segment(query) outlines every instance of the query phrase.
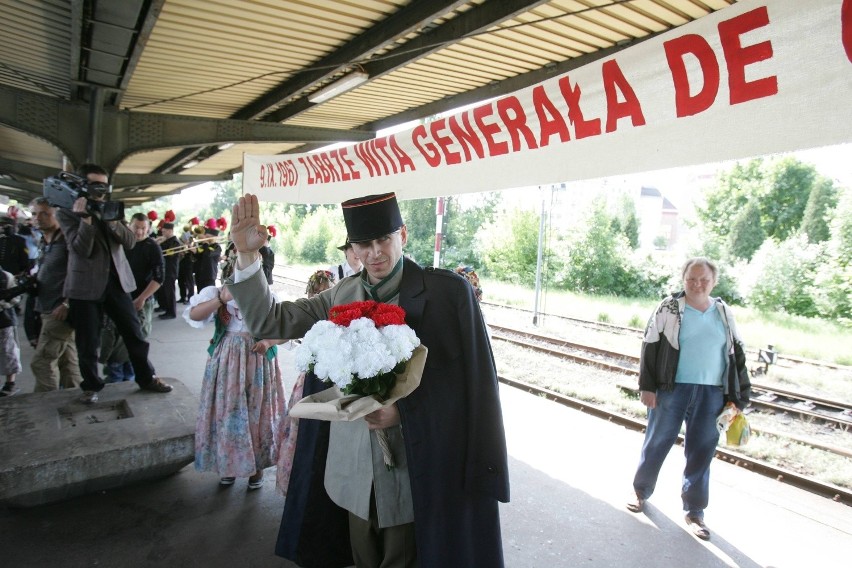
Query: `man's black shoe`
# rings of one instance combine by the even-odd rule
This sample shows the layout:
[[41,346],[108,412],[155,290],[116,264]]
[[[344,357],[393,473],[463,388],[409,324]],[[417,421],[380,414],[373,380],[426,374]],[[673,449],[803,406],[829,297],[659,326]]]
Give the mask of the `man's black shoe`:
[[140,389],[143,390],[161,393],[167,393],[172,391],[173,387],[165,382],[158,378],[154,378],[151,382],[144,386],[140,385]]
[[165,313],[158,316],[158,319],[168,320],[169,319],[175,319],[177,315],[173,314],[169,314]]

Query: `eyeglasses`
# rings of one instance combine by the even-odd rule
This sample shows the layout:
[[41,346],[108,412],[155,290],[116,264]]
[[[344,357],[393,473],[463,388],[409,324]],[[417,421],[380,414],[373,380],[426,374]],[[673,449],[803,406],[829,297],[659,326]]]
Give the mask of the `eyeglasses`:
[[689,284],[695,284],[699,283],[703,285],[706,285],[712,282],[712,280],[707,278],[695,279],[697,278],[688,278],[684,281]]

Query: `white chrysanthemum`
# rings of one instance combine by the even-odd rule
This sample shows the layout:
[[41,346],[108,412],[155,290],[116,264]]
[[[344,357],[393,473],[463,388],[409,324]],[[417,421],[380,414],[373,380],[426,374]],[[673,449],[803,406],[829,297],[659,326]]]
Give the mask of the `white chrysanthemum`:
[[407,361],[411,356],[414,350],[420,343],[414,331],[406,325],[389,325],[382,328],[380,331],[391,354],[394,359],[396,364],[403,361]]
[[392,371],[398,363],[408,360],[420,342],[413,330],[406,325],[391,325],[378,329],[370,318],[359,318],[351,322],[348,327],[343,327],[326,320],[319,321],[308,331],[294,354],[297,368],[304,372],[313,367],[314,375],[323,380],[329,379],[342,389],[351,383],[353,376],[365,379]]

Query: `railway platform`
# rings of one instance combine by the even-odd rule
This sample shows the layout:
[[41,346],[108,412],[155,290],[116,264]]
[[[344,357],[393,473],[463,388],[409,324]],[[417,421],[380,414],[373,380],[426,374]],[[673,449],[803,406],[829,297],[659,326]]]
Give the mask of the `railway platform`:
[[[642,439],[640,434],[504,385],[500,386],[510,457],[511,502],[500,506],[506,566],[512,568],[610,567],[615,566],[644,568],[737,566],[746,568],[818,566],[822,568],[848,566],[852,547],[852,508],[717,460],[712,466],[711,501],[705,517],[713,536],[708,543],[695,538],[686,530],[679,498],[682,451],[674,447],[662,470],[658,488],[642,515],[625,510]],[[0,565],[10,568],[55,567],[293,567],[273,552],[284,500],[274,488],[274,469],[267,470],[262,490],[246,492],[246,479],[225,490],[219,487],[216,475],[199,473],[190,465],[168,477],[31,508],[0,509]],[[180,320],[155,320],[150,357],[160,375],[178,378],[198,395],[211,329],[194,330]],[[28,365],[32,351],[24,340],[21,355],[25,370],[18,379],[22,393],[31,392],[34,384]],[[291,352],[281,349],[278,356],[288,390],[295,375]]]

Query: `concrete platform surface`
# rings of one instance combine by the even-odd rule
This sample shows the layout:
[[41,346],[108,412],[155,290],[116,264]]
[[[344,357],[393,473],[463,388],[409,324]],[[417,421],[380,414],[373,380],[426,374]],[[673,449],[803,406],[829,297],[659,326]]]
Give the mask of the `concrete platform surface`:
[[194,460],[194,436],[198,397],[179,381],[169,380],[174,388],[168,395],[140,390],[135,384],[127,382],[107,385],[99,394],[99,400],[92,404],[81,403],[79,390],[62,390],[40,393],[23,393],[3,400],[0,411],[0,454],[0,505],[34,506],[175,473]]
[[[685,530],[679,495],[682,452],[675,447],[664,466],[657,489],[644,514],[635,515],[624,509],[643,436],[503,385],[501,389],[510,456],[512,502],[500,507],[506,565],[511,568],[624,567],[846,567],[852,550],[852,508],[785,485],[718,460],[712,466],[711,503],[705,518],[713,534],[710,542],[699,541]],[[197,473],[190,464],[171,477],[27,509],[0,509],[0,564],[4,567],[294,567],[272,553],[284,500],[274,489],[274,469],[267,470],[263,489],[247,493],[244,478],[228,489],[218,487],[216,475]],[[179,377],[197,396],[206,355],[205,348],[213,329],[195,331],[180,320],[155,321],[151,358],[160,374]],[[282,371],[289,384],[294,375],[290,352],[279,350]],[[33,387],[22,377],[22,391]]]

